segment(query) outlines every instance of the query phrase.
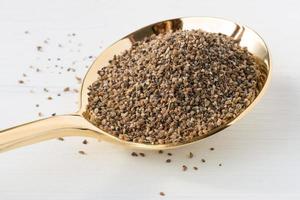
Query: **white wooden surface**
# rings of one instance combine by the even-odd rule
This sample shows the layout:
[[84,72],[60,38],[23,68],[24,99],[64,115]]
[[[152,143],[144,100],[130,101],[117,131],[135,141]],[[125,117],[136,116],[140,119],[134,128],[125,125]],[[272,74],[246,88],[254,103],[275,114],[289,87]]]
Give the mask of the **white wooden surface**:
[[[253,0],[249,1],[218,0],[192,1],[140,1],[76,0],[53,0],[49,1],[31,0],[22,1],[10,0],[0,0],[0,129],[37,119],[38,111],[48,115],[54,112],[59,114],[68,113],[76,110],[77,93],[62,94],[60,98],[55,95],[67,86],[78,88],[74,75],[83,76],[86,70],[85,64],[90,64],[93,59],[86,59],[87,56],[100,54],[101,50],[124,35],[140,27],[159,20],[182,16],[217,16],[232,19],[252,27],[264,37],[271,50],[274,66],[272,82],[267,94],[251,113],[234,126],[193,146],[173,151],[172,163],[166,164],[167,155],[159,155],[155,152],[146,152],[146,158],[132,158],[129,150],[103,142],[90,140],[88,145],[81,144],[82,138],[68,138],[63,142],[55,140],[45,142],[0,154],[0,200],[47,200],[152,199],[300,199],[300,193],[300,109],[300,50],[300,19],[299,4],[296,0],[274,1]],[[57,57],[62,58],[61,65],[66,68],[62,70],[52,68]],[[65,71],[76,60],[77,73]],[[181,172],[181,164],[186,164],[190,169],[186,172]],[[192,160],[185,156],[191,151],[196,155]],[[78,155],[77,150],[87,151],[87,156]],[[30,66],[41,68],[40,74],[35,72]],[[43,46],[43,52],[36,52],[37,45]],[[20,79],[25,79],[25,84],[21,85],[16,82]],[[45,86],[50,90],[49,95],[42,91]],[[51,101],[45,100],[50,94],[55,98]],[[76,37],[67,37],[68,33],[76,33]],[[47,38],[51,39],[47,45],[42,42]],[[208,161],[202,165],[200,158],[204,158]],[[192,166],[198,166],[198,171],[191,170]],[[29,78],[22,78],[22,73],[26,73]],[[159,195],[160,191],[165,192],[164,198]],[[62,44],[64,48],[57,48],[58,43]],[[209,151],[209,147],[215,147],[215,151]],[[78,43],[82,43],[82,47],[78,48]],[[39,102],[40,108],[34,107]],[[30,34],[23,34],[28,30]],[[63,71],[62,76],[57,73]],[[34,90],[33,94],[28,92]]]

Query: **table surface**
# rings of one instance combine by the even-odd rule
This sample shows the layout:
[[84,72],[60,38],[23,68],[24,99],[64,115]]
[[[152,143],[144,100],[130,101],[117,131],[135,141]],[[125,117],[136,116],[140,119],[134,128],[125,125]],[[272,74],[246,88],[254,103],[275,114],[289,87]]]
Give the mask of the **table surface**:
[[[103,49],[121,37],[140,27],[159,20],[183,16],[216,16],[231,19],[250,26],[263,36],[269,46],[273,59],[273,78],[266,94],[253,111],[235,125],[194,145],[176,150],[172,150],[171,163],[164,163],[169,155],[145,151],[146,157],[131,157],[132,150],[89,138],[87,145],[81,144],[84,138],[78,137],[65,138],[63,142],[55,139],[0,154],[0,200],[48,200],[139,199],[300,199],[300,152],[300,122],[300,63],[299,56],[300,38],[300,22],[299,1],[264,1],[260,0],[244,1],[218,1],[214,0],[198,1],[143,1],[71,0],[33,1],[0,0],[0,88],[1,102],[0,129],[38,119],[39,111],[45,117],[53,113],[62,114],[77,111],[78,95],[75,91],[63,92],[63,88],[79,89],[80,85],[74,76],[82,77],[93,60]],[[185,173],[180,169],[183,164],[189,167]],[[193,152],[194,156],[191,160],[187,156],[189,152]],[[78,154],[79,149],[85,151],[86,155]],[[158,192],[165,192],[165,197],[160,196]],[[37,51],[37,46],[42,46],[41,51]],[[18,80],[23,80],[25,84],[19,84]],[[52,96],[53,100],[47,100],[47,96]],[[76,70],[67,72],[68,67]],[[198,166],[197,172],[191,168]],[[202,158],[206,159],[205,163],[200,162]],[[211,152],[210,147],[216,148]],[[45,93],[44,88],[50,91]]]

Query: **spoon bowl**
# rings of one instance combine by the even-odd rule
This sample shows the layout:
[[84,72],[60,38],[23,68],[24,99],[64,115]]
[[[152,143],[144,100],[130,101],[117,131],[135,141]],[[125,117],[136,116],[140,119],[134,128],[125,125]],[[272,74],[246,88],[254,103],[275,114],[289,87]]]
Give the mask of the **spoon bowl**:
[[[175,148],[196,142],[204,138],[214,134],[233,124],[241,118],[252,109],[255,104],[260,100],[264,93],[270,80],[271,64],[270,55],[267,46],[261,37],[254,31],[247,27],[228,20],[218,18],[206,17],[189,17],[185,18],[178,18],[163,21],[149,25],[129,34],[113,44],[102,52],[96,59],[88,71],[83,81],[81,89],[80,102],[79,110],[75,114],[56,116],[32,122],[26,124],[0,131],[0,152],[41,141],[58,137],[79,135],[92,137],[123,145],[130,147],[154,150]],[[206,134],[195,138],[187,143],[166,144],[160,145],[146,144],[130,142],[122,140],[98,128],[84,118],[86,107],[88,104],[88,87],[97,80],[98,76],[97,72],[102,67],[107,66],[114,55],[119,55],[126,50],[130,49],[133,44],[153,34],[158,34],[178,30],[191,30],[193,29],[200,29],[207,32],[222,33],[233,38],[239,42],[240,46],[245,47],[257,58],[261,65],[260,71],[262,75],[259,80],[259,93],[254,100],[242,113],[232,120],[225,124],[212,130]]]

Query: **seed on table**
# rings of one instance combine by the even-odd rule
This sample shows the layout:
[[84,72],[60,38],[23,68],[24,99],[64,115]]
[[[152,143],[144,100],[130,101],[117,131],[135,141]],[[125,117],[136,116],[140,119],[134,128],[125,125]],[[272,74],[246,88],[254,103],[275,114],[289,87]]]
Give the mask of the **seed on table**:
[[23,80],[19,80],[18,83],[20,84],[24,84],[24,81]]
[[193,168],[194,170],[198,170],[198,167],[194,166]]
[[189,158],[193,158],[193,156],[194,156],[192,152],[189,153]]
[[134,157],[137,157],[139,155],[135,152],[133,152],[130,154]]
[[83,151],[81,150],[77,152],[80,154],[84,155],[87,154]]
[[80,77],[76,76],[75,77],[75,78],[79,84],[80,82],[81,84],[82,80]]
[[37,48],[37,51],[42,51],[42,47],[40,46],[35,47]]
[[205,159],[201,159],[201,162],[204,163],[207,161]]
[[65,87],[63,91],[66,92],[70,91],[70,87]]
[[86,145],[87,143],[88,145],[88,142],[85,138],[85,141],[84,139],[82,143]]
[[163,154],[163,150],[159,150],[158,152],[159,154]]
[[172,153],[167,153],[168,156],[172,156]]
[[212,151],[215,149],[212,147],[209,149]]
[[165,193],[163,192],[158,193],[162,196],[165,196]]
[[64,141],[64,138],[60,137],[56,138],[61,141]]
[[140,156],[145,157],[145,154],[143,153],[139,153]]
[[166,163],[170,163],[171,161],[171,159],[167,159],[166,162]]
[[182,168],[183,171],[187,171],[188,167],[185,165],[183,165]]

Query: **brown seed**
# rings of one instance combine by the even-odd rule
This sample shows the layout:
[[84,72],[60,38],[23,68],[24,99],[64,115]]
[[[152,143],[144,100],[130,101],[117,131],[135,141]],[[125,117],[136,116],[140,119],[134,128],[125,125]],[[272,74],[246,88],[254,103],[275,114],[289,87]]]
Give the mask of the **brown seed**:
[[80,77],[76,76],[75,77],[75,78],[79,84],[80,82],[81,84],[82,80]]
[[35,47],[37,48],[37,51],[42,51],[42,47],[40,46]]
[[145,157],[145,154],[143,153],[139,153],[140,156]]
[[72,90],[76,93],[80,92],[76,89],[74,89]]
[[215,149],[212,147],[209,149],[212,151]]
[[163,192],[158,193],[161,195],[159,196],[165,196],[165,193]]
[[222,163],[219,163],[219,166],[222,166]]
[[193,153],[191,151],[189,154],[189,158],[193,158]]
[[191,142],[201,136],[209,134],[214,129],[231,121],[247,108],[255,98],[259,91],[265,76],[260,70],[261,66],[257,59],[245,48],[239,46],[239,41],[220,33],[210,33],[199,30],[180,30],[151,36],[133,44],[131,48],[119,55],[115,55],[109,62],[98,71],[98,79],[89,86],[88,103],[84,117],[100,128],[123,140],[140,143],[165,145]]
[[61,141],[64,141],[64,138],[60,137],[56,138]]
[[88,145],[88,142],[85,138],[85,141],[84,139],[82,143],[86,145],[87,143]]
[[130,154],[134,157],[137,157],[139,155],[135,152],[133,152]]
[[207,161],[205,159],[201,159],[201,162],[204,163]]
[[171,161],[171,159],[167,159],[166,162],[166,163],[170,163]]
[[168,156],[172,156],[172,153],[167,153]]
[[70,88],[69,87],[65,87],[64,90],[64,92],[66,92],[70,91]]
[[159,154],[163,154],[163,150],[159,150],[158,152]]
[[81,150],[77,152],[80,154],[84,155],[87,154],[83,151]]
[[23,80],[19,80],[18,83],[20,84],[24,84],[24,81]]
[[52,113],[51,116],[56,116],[56,113]]
[[199,168],[194,166],[193,169],[195,170],[199,170],[197,169]]
[[42,117],[43,115],[40,111],[38,114],[39,117]]
[[50,96],[46,99],[50,100],[54,99]]
[[182,168],[183,171],[187,171],[188,167],[185,165],[183,165]]

